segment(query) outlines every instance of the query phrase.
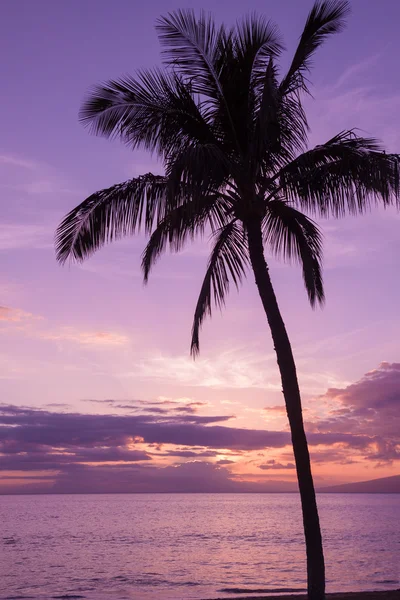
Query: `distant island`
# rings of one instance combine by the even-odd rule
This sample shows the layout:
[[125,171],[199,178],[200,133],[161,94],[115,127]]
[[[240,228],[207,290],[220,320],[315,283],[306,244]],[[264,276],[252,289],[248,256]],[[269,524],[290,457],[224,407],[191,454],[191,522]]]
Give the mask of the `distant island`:
[[400,493],[400,475],[397,475],[389,477],[382,478],[366,481],[339,485],[321,488],[317,491],[320,493],[394,493]]

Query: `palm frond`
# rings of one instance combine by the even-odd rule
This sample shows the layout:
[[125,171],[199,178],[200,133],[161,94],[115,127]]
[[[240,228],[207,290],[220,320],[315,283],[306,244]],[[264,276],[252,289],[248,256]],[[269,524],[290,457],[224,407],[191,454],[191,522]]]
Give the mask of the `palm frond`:
[[196,306],[192,331],[191,354],[195,357],[199,352],[199,331],[206,315],[211,315],[213,301],[216,306],[222,308],[229,290],[230,278],[237,288],[244,277],[248,259],[246,241],[243,229],[236,221],[232,221],[215,234],[215,243],[211,253],[205,277],[201,289],[198,301]]
[[289,158],[292,159],[300,152],[304,152],[307,146],[309,126],[305,112],[301,103],[296,95],[282,97],[279,108],[280,134],[280,148],[279,153],[273,153],[277,164],[283,164],[282,161],[288,161]]
[[253,137],[252,158],[253,163],[259,166],[259,171],[263,177],[268,173],[272,174],[296,157],[300,152],[304,152],[307,147],[309,129],[307,119],[300,98],[296,94],[288,95],[282,94],[279,88],[277,70],[272,57],[264,74],[263,89],[259,97],[255,113],[255,125]]
[[277,70],[272,58],[270,58],[269,62],[264,74],[264,79],[262,93],[260,96],[257,114],[256,137],[261,141],[266,139],[273,148],[275,140],[279,139],[279,134],[278,113],[280,100],[278,92]]
[[241,21],[237,23],[234,36],[235,42],[235,53],[238,58],[247,56],[250,60],[251,71],[256,71],[260,68],[263,73],[271,57],[277,58],[285,48],[277,25],[263,16],[253,12],[246,15]]
[[300,101],[295,95],[282,96],[279,91],[274,90],[274,85],[272,80],[266,82],[265,96],[258,112],[254,140],[254,154],[252,158],[254,163],[259,165],[259,172],[258,185],[262,185],[262,179],[266,182],[287,164],[293,161],[300,153],[304,153],[307,147],[309,127],[306,116]]
[[[251,13],[238,22],[234,33],[234,54],[237,65],[236,73],[233,75],[240,75],[241,81],[235,83],[240,84],[240,88],[243,93],[252,92],[256,97],[261,93],[264,83],[265,73],[271,60],[277,58],[281,53],[284,48],[283,42],[277,26],[272,22],[261,15],[255,13]],[[251,111],[251,104],[246,108]]]
[[322,236],[316,224],[305,215],[281,200],[273,200],[267,203],[267,211],[263,221],[263,232],[265,241],[276,256],[282,257],[286,260],[298,262],[302,265],[304,282],[311,305],[315,306],[318,301],[322,305],[324,301],[324,294],[322,274]]
[[192,10],[178,10],[159,19],[156,26],[161,44],[164,48],[165,63],[187,83],[190,83],[193,92],[200,95],[206,113],[216,129],[225,139],[229,152],[235,151],[240,153],[241,148],[237,129],[238,123],[232,111],[236,108],[232,103],[232,99],[237,100],[245,89],[234,87],[236,93],[232,95],[232,79],[238,72],[235,65],[233,30],[228,30],[223,26],[217,27],[211,15],[201,11],[199,16]]
[[248,155],[249,150],[252,146],[254,130],[254,114],[257,110],[264,83],[264,76],[270,59],[279,55],[283,48],[277,26],[261,16],[251,13],[238,22],[232,35],[233,53],[229,67],[221,71],[220,77],[225,99],[233,122],[237,141],[243,155]]
[[348,0],[326,0],[322,1],[318,0],[314,5],[309,14],[297,48],[294,55],[292,62],[286,75],[281,82],[280,89],[283,94],[289,93],[299,90],[308,91],[304,74],[310,70],[312,58],[317,49],[325,41],[328,36],[342,31],[345,25],[345,20],[350,11],[350,4]]
[[165,58],[165,63],[183,76],[187,80],[191,81],[197,93],[216,99],[223,95],[219,79],[219,70],[223,57],[226,40],[229,35],[223,26],[217,28],[211,16],[202,10],[198,18],[193,10],[178,10],[158,19],[156,26],[161,44],[165,49],[163,53]]
[[57,259],[60,263],[65,263],[68,258],[77,261],[82,261],[105,244],[121,237],[135,233],[143,225],[146,231],[150,231],[155,221],[163,217],[167,208],[168,191],[166,178],[149,173],[145,175],[94,193],[66,215],[58,227],[55,236],[56,253]]
[[[277,75],[277,70],[271,56],[265,72],[262,91],[257,99],[257,104],[255,112],[255,124],[252,143],[251,154],[251,158],[253,165],[253,169],[260,171],[264,168],[264,175],[266,170],[274,170],[276,161],[276,157],[280,156],[284,152],[284,148],[282,144],[285,126],[284,125],[284,107],[282,102],[283,98],[279,94]],[[295,128],[291,122],[288,130],[292,133]],[[282,157],[286,163],[285,157]]]
[[189,141],[196,140],[201,143],[215,143],[216,139],[210,125],[194,97],[191,86],[185,83],[174,73],[169,73],[156,69],[139,71],[136,78],[127,76],[93,88],[80,110],[80,119],[94,134],[109,137],[119,137],[132,148],[141,146],[148,150],[155,151],[164,157],[182,148]]
[[203,235],[208,224],[213,232],[220,229],[226,224],[229,207],[226,200],[216,195],[210,195],[205,197],[196,197],[191,201],[181,205],[169,212],[152,233],[142,256],[142,267],[145,284],[148,280],[150,272],[159,257],[165,250],[168,244],[173,251],[179,252],[189,239],[194,239],[196,235]]
[[341,217],[347,214],[362,214],[381,201],[384,206],[395,204],[399,205],[400,197],[400,156],[383,152],[379,144],[375,139],[358,137],[351,131],[344,131],[333,138],[326,143],[304,153],[283,168],[280,173],[280,187],[284,195],[308,212],[326,217],[331,215],[335,217]]
[[208,194],[211,189],[220,189],[235,172],[235,166],[221,149],[220,146],[213,143],[209,143],[201,144],[196,141],[186,145],[182,149],[180,153],[176,153],[167,161],[165,170],[171,190],[178,186],[183,182],[189,185],[201,195]]

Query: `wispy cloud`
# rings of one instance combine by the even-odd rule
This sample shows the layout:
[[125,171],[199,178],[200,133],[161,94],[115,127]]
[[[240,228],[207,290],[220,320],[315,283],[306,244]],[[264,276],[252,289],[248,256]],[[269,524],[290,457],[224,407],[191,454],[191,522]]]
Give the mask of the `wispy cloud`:
[[382,54],[372,56],[357,64],[350,66],[333,85],[315,87],[313,94],[316,100],[311,102],[307,101],[312,131],[312,143],[318,143],[323,142],[344,129],[351,129],[358,128],[362,134],[380,138],[390,151],[398,151],[400,139],[400,127],[396,126],[400,96],[400,92],[389,90],[381,86],[377,86],[373,80],[370,73],[372,67],[377,66]]
[[0,302],[10,304],[14,304],[19,297],[21,292],[21,288],[23,288],[22,284],[11,281],[4,280],[0,282]]
[[101,347],[118,346],[123,346],[129,343],[130,339],[126,335],[114,332],[100,331],[81,331],[71,328],[64,327],[54,331],[46,332],[41,332],[37,335],[42,339],[54,341],[62,341],[76,343],[83,346]]
[[50,165],[38,162],[29,158],[3,152],[0,156],[0,199],[4,202],[2,223],[0,225],[0,251],[35,249],[53,249],[54,231],[62,213],[54,204],[54,195],[58,198],[63,194],[82,194],[77,190],[73,189],[65,177]]
[[193,361],[189,356],[168,356],[164,355],[149,357],[136,363],[133,371],[125,374],[125,376],[143,378],[158,378],[164,381],[172,381],[186,385],[198,387],[243,389],[250,388],[259,388],[276,391],[280,389],[280,383],[275,368],[268,369],[267,363],[270,358],[264,355],[239,353],[232,351],[225,351],[209,359],[200,359]]
[[367,73],[374,67],[378,65],[384,54],[384,51],[383,51],[370,56],[359,62],[349,66],[342,74],[336,82],[332,87],[333,90],[337,90],[348,84],[354,84],[358,77]]
[[53,241],[52,237],[54,232],[53,227],[35,224],[2,223],[0,226],[0,250],[11,250],[28,248],[37,249],[43,249],[53,247]]
[[12,308],[10,307],[0,306],[0,321],[6,322],[17,323],[40,319],[42,317],[38,317],[29,312],[24,311],[20,309]]
[[2,153],[4,154],[0,154],[0,164],[8,165],[19,168],[26,169],[30,171],[36,171],[39,167],[39,163],[34,161],[10,154],[6,154]]
[[38,162],[25,157],[6,153],[0,154],[0,167],[2,174],[2,179],[1,188],[25,193],[26,195],[62,194],[83,195],[83,191],[72,187],[66,181],[65,177],[50,165],[45,163]]
[[[118,258],[114,261],[104,261],[100,256],[83,263],[75,265],[76,268],[85,272],[94,274],[104,279],[113,281],[122,279],[133,278],[143,280],[143,272],[140,268],[140,260],[138,259],[136,265],[132,263],[132,252],[141,252],[146,245],[145,241],[130,238],[124,241],[118,241]],[[165,280],[169,281],[173,280],[181,281],[185,281],[193,279],[193,274],[188,272],[180,272],[178,268],[176,270],[157,268],[151,274],[151,280]],[[117,250],[113,249],[114,253]]]
[[7,332],[14,331],[19,334],[24,334],[29,337],[56,342],[66,342],[88,347],[101,348],[120,346],[126,346],[130,341],[130,337],[120,332],[100,330],[83,330],[77,327],[59,326],[52,326],[47,320],[42,317],[20,309],[3,306],[0,306],[0,322],[7,326],[7,329],[0,329],[0,331]]

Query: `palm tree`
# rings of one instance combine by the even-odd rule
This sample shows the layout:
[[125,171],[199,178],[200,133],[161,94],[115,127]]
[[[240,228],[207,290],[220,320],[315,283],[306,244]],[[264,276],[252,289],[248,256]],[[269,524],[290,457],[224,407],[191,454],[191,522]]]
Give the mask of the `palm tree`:
[[163,161],[166,175],[158,176],[150,173],[92,194],[64,218],[56,233],[57,258],[62,264],[69,258],[81,262],[106,243],[143,229],[150,236],[142,261],[145,282],[158,257],[168,248],[178,252],[189,239],[211,231],[213,246],[194,315],[191,349],[193,356],[199,352],[199,330],[206,315],[211,315],[212,305],[223,306],[231,281],[238,287],[248,269],[252,270],[273,338],[291,432],[303,514],[307,557],[308,599],[323,600],[325,593],[324,556],[308,447],[303,424],[301,398],[292,349],[271,281],[266,256],[275,255],[301,263],[305,287],[312,306],[324,301],[322,270],[322,238],[317,224],[306,214],[326,217],[362,213],[375,203],[394,204],[399,198],[399,156],[384,153],[374,139],[361,138],[353,131],[344,131],[320,146],[308,150],[308,127],[301,96],[308,91],[306,76],[315,52],[328,36],[342,29],[350,6],[346,0],[316,2],[308,17],[288,71],[280,78],[276,61],[284,48],[276,26],[263,18],[251,14],[232,28],[215,25],[211,17],[203,13],[198,17],[191,11],[177,11],[157,20],[157,31],[164,50],[165,68],[139,71],[136,77],[125,76],[94,88],[82,107],[81,118],[95,134],[120,138],[131,148],[144,148],[156,153]]

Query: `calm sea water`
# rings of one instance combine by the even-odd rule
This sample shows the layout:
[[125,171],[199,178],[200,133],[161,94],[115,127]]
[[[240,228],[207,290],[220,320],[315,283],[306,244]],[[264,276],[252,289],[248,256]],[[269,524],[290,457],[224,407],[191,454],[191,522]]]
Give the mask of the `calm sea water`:
[[[238,592],[303,590],[305,586],[305,559],[299,499],[295,494],[258,495],[204,494],[148,495],[0,496],[0,598],[31,598],[36,599],[61,598],[164,600],[236,597]],[[400,588],[400,495],[326,495],[318,497],[326,551],[328,591]]]

